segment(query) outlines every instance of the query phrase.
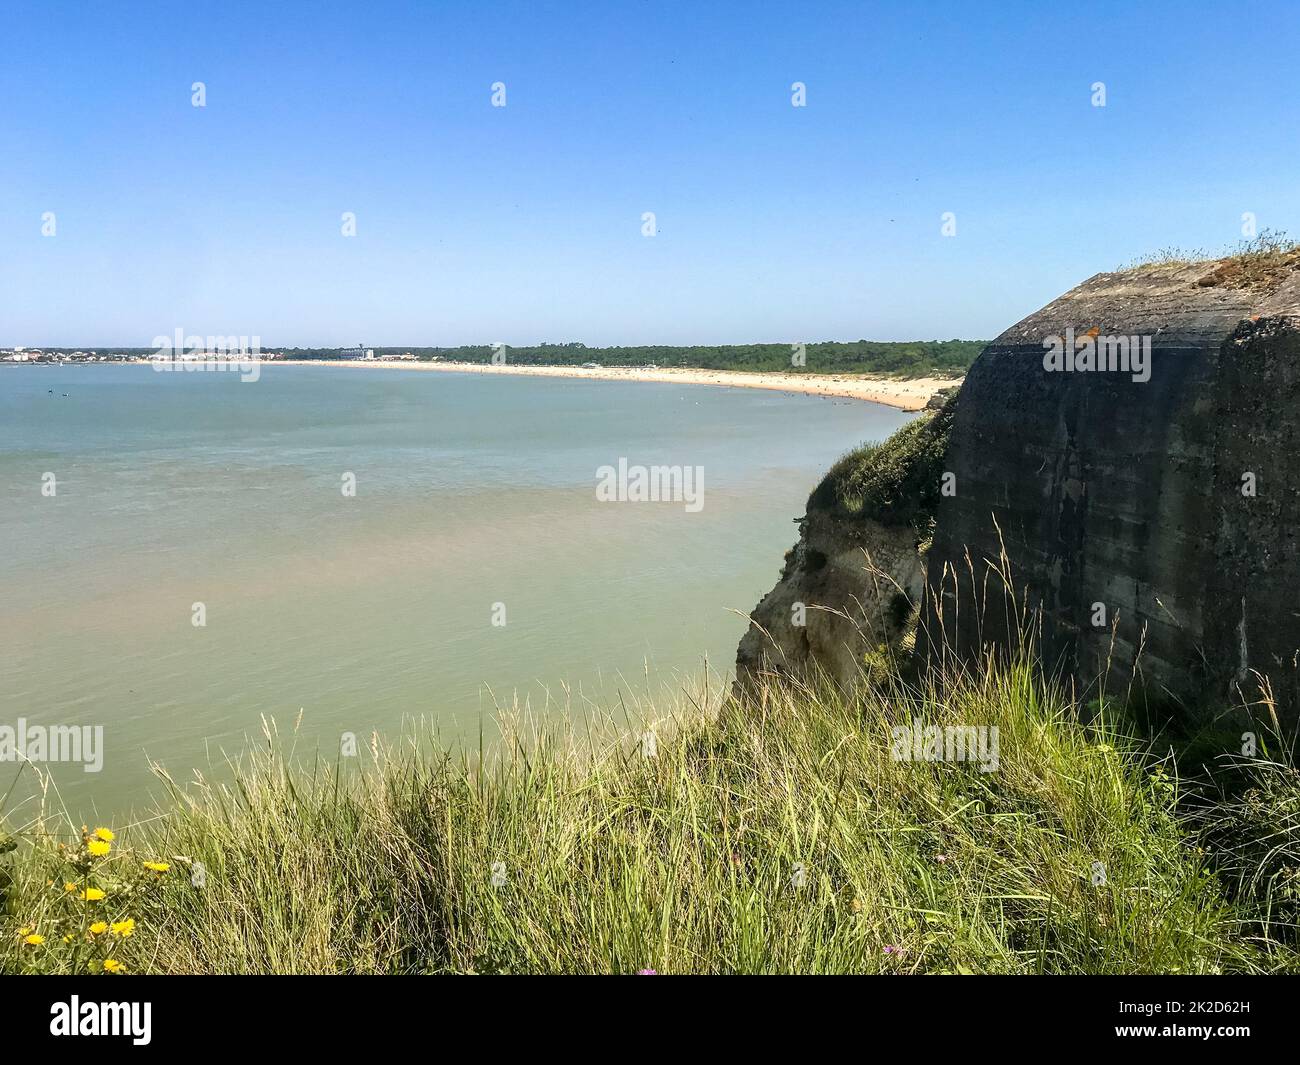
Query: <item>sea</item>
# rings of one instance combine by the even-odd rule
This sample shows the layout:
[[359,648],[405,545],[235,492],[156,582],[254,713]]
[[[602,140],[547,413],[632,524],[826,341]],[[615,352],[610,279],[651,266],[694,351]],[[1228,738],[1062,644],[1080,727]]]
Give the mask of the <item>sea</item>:
[[230,372],[157,372],[148,365],[0,366],[0,758],[0,813],[13,827],[44,809],[81,821],[142,817],[169,800],[154,767],[162,766],[178,784],[220,777],[272,720],[300,758],[337,759],[344,736],[395,738],[418,722],[453,744],[490,742],[503,707],[541,716],[666,701],[685,685],[726,686],[747,613],[775,583],[810,491],[837,457],[864,442],[883,439],[913,416],[879,404],[744,388],[370,368],[263,366],[255,381]]

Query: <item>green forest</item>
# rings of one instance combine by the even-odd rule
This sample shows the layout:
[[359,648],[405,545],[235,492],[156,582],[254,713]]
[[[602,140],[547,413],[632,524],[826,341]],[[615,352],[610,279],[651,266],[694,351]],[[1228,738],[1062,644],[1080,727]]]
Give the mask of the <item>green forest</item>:
[[[878,341],[825,342],[803,345],[803,366],[796,361],[800,346],[782,343],[728,345],[589,347],[579,342],[504,348],[510,363],[528,365],[580,365],[591,361],[606,366],[654,366],[756,371],[802,370],[814,373],[877,373],[913,377],[932,373],[963,374],[987,342],[954,339],[945,341],[882,342]],[[453,347],[373,348],[377,356],[411,354],[422,360],[437,358],[452,361],[486,363],[492,360],[493,348],[489,344]],[[341,349],[285,349],[286,358],[335,358]]]
[[[592,362],[602,366],[691,368],[745,371],[789,371],[815,373],[870,373],[901,377],[962,376],[988,341],[948,340],[893,342],[871,341],[823,342],[800,345],[773,343],[726,345],[590,347],[580,342],[503,347],[506,362],[518,365],[581,365]],[[491,363],[495,349],[491,344],[447,347],[392,346],[367,348],[378,357],[413,356],[420,361],[441,360],[474,363]],[[263,352],[275,352],[290,360],[330,360],[356,354],[359,348],[319,347],[276,347],[263,344]],[[91,353],[110,358],[148,358],[156,353],[153,348],[97,347]],[[39,359],[82,358],[88,353],[83,349],[45,348]]]

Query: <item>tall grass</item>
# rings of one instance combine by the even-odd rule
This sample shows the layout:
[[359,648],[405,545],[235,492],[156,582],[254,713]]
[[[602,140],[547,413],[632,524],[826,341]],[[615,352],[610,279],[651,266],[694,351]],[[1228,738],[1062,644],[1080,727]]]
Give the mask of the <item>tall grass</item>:
[[[53,822],[28,826],[16,840],[0,933],[0,971],[55,972],[101,968],[106,956],[130,972],[195,973],[1007,973],[1263,972],[1296,967],[1296,954],[1231,900],[1178,810],[1183,787],[1175,770],[1103,716],[1085,726],[1068,699],[1023,662],[955,673],[918,691],[894,681],[847,697],[822,684],[767,686],[750,702],[685,695],[681,704],[639,723],[515,718],[492,755],[455,754],[427,738],[332,764],[290,758],[274,726],[227,786],[206,785],[153,817],[120,829],[107,857],[91,857],[77,833],[60,836]],[[915,718],[924,724],[997,727],[1001,762],[994,773],[967,762],[895,761],[889,729]],[[88,931],[96,919],[119,921],[136,921],[129,937]],[[92,884],[107,892],[98,903],[79,897]]]
[[1183,266],[1229,259],[1245,259],[1280,264],[1281,260],[1291,256],[1300,248],[1300,242],[1288,236],[1286,232],[1264,228],[1253,237],[1240,240],[1216,253],[1212,253],[1203,248],[1189,249],[1170,247],[1135,258],[1119,269],[1125,270],[1157,266]]

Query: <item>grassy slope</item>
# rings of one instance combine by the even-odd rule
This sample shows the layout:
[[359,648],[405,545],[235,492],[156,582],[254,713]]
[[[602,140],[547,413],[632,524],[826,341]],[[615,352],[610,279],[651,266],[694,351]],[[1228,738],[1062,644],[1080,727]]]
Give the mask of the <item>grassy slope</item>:
[[[594,742],[555,731],[529,735],[497,762],[479,771],[430,747],[382,756],[365,770],[289,770],[273,741],[244,769],[238,782],[120,833],[107,857],[91,858],[77,839],[61,851],[55,838],[30,830],[10,857],[13,878],[0,928],[0,971],[82,971],[110,956],[134,972],[722,972],[941,972],[1078,973],[1265,971],[1297,966],[1295,952],[1260,934],[1258,890],[1233,904],[1178,809],[1180,787],[1171,767],[1109,727],[1079,725],[1072,706],[1023,667],[948,678],[946,691],[871,690],[852,704],[828,692],[768,690],[759,709],[731,703],[659,722],[653,759],[628,741]],[[914,713],[928,723],[998,726],[1001,767],[988,774],[969,764],[895,761],[889,727]],[[129,938],[87,930],[100,917],[137,922]],[[87,883],[107,891],[103,902],[84,902],[77,896]],[[191,859],[208,870],[203,890],[190,884]],[[492,885],[493,862],[505,863],[505,885]],[[22,942],[23,927],[46,936],[39,946]],[[165,874],[143,868],[153,858],[171,863]],[[1104,863],[1106,884],[1094,885],[1093,862]]]
[[[1289,763],[1248,760],[1187,786],[1170,756],[1160,758],[1088,706],[1075,705],[1024,663],[931,677],[921,692],[888,676],[848,699],[830,690],[769,687],[748,705],[685,692],[681,706],[639,715],[657,726],[654,758],[624,722],[555,720],[543,732],[522,728],[486,766],[428,743],[333,766],[298,766],[272,731],[226,790],[209,787],[120,834],[103,857],[53,822],[27,826],[0,849],[0,972],[80,972],[109,958],[135,972],[860,972],[1136,973],[1300,970],[1294,935],[1300,915],[1300,776]],[[883,445],[846,455],[814,493],[809,505],[921,525],[929,514],[917,480],[933,485],[953,405],[910,424]],[[987,774],[967,763],[895,761],[890,728],[915,718],[926,724],[998,728],[1000,766]],[[1238,737],[1201,735],[1183,758],[1188,768],[1221,761]],[[137,922],[129,937],[94,929],[100,920]],[[207,871],[202,889],[191,883],[196,862]],[[82,900],[87,886],[105,892],[103,900]]]

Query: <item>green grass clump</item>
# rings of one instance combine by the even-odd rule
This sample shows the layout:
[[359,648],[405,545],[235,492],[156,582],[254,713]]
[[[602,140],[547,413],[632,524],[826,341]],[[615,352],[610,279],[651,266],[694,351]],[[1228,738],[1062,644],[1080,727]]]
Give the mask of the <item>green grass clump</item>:
[[1200,826],[1200,835],[1214,859],[1216,870],[1233,898],[1251,915],[1252,933],[1267,938],[1292,939],[1300,923],[1300,773],[1290,761],[1243,756],[1228,758],[1201,791],[1194,815]]
[[888,526],[911,525],[922,533],[928,528],[938,507],[946,452],[958,396],[955,392],[934,414],[925,414],[904,426],[881,443],[864,445],[838,460],[809,497],[808,511],[824,511],[847,517],[866,517]]
[[[1185,249],[1170,247],[1137,258],[1121,269],[1128,270],[1156,267],[1179,267],[1201,264],[1214,265],[1231,279],[1244,271],[1248,280],[1279,274],[1292,266],[1300,249],[1300,241],[1291,238],[1284,232],[1265,228],[1251,238],[1243,240],[1215,255],[1203,249]],[[1214,282],[1203,280],[1202,284],[1208,286]]]
[[[1295,953],[1259,928],[1222,887],[1179,809],[1184,789],[1171,765],[1102,717],[1085,726],[1067,697],[1025,664],[963,672],[916,692],[893,681],[844,697],[827,687],[770,686],[748,703],[692,695],[671,712],[633,725],[549,716],[545,725],[516,724],[490,756],[457,755],[426,739],[372,752],[364,766],[296,765],[272,729],[227,786],[200,785],[154,817],[121,827],[107,854],[87,855],[85,837],[39,822],[15,834],[0,920],[0,972],[81,972],[110,956],[128,972],[193,973],[898,973],[1100,973],[1269,971],[1295,965]],[[895,761],[891,727],[922,723],[998,728],[998,768],[987,773],[971,762]],[[99,917],[135,923],[128,937],[86,930]],[[104,889],[105,899],[86,902],[64,882]]]

